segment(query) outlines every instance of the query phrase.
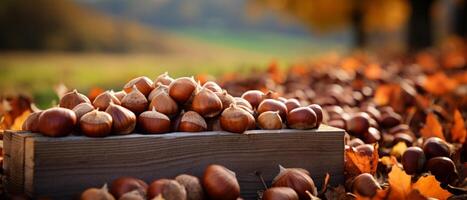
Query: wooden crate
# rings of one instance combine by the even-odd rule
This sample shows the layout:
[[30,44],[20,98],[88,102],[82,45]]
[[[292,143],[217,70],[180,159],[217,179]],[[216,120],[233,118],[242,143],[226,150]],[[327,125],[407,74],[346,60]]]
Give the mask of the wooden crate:
[[91,187],[99,187],[105,183],[109,183],[114,179],[121,176],[132,176],[140,178],[149,183],[155,179],[164,178],[172,178],[178,174],[185,173],[201,177],[206,166],[214,163],[223,165],[236,172],[241,188],[242,197],[246,199],[256,199],[258,190],[264,189],[255,172],[260,171],[268,185],[279,171],[278,164],[287,167],[300,167],[309,170],[316,184],[320,187],[326,173],[330,173],[332,184],[343,184],[344,152],[344,131],[323,125],[318,130],[276,130],[272,131],[260,130],[249,131],[245,134],[237,134],[225,132],[173,133],[158,135],[149,135],[135,134],[102,138],[92,138],[81,136],[71,136],[60,138],[52,138],[26,132],[6,132],[4,139],[5,154],[4,167],[8,192],[23,192],[31,196],[51,197],[55,199],[69,199],[76,198],[85,189]]

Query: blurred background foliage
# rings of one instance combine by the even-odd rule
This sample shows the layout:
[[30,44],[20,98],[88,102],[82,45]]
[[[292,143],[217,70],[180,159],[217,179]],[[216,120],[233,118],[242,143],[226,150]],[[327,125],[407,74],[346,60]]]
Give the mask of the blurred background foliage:
[[437,44],[453,35],[466,37],[466,0],[310,0],[140,0],[136,1],[126,0],[1,0],[0,8],[0,96],[23,94],[31,96],[44,108],[56,97],[52,87],[61,83],[86,93],[96,88],[117,89],[132,76],[145,75],[153,78],[166,70],[173,76],[204,74],[219,76],[228,72],[247,74],[253,69],[261,69],[273,61],[284,68],[298,60],[306,60],[325,54],[340,54],[362,49],[388,56],[423,49]]

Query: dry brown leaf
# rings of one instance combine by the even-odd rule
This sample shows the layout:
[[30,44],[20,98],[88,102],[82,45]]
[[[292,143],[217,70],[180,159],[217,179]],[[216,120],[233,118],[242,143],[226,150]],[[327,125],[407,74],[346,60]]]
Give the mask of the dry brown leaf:
[[420,129],[421,136],[425,138],[434,137],[438,137],[444,140],[445,140],[445,138],[443,134],[442,126],[433,112],[431,112],[427,115],[426,119],[425,124],[421,130]]
[[452,194],[445,190],[440,187],[440,183],[437,181],[433,175],[429,175],[427,176],[421,177],[417,182],[413,184],[412,188],[418,190],[423,196],[440,199],[441,200],[446,199],[451,196],[451,195]]
[[373,175],[376,173],[379,158],[377,148],[378,150],[378,147],[376,143],[374,146],[375,151],[374,151],[372,156],[369,156],[363,153],[359,152],[357,152],[354,148],[350,148],[345,150],[345,172],[346,178],[350,178],[358,175],[362,173],[369,173]]
[[407,175],[401,168],[395,165],[394,164],[391,171],[388,175],[388,181],[390,186],[390,190],[388,198],[391,199],[404,199],[407,197],[411,190],[411,176]]
[[467,135],[467,131],[465,127],[464,119],[463,119],[462,115],[458,109],[457,108],[454,112],[454,120],[453,125],[451,129],[451,139],[453,142],[457,142],[463,144],[466,140]]
[[442,72],[437,73],[430,76],[427,76],[423,83],[424,88],[429,92],[435,95],[439,96],[448,93],[452,92],[457,86],[458,84],[456,80],[454,79],[450,79],[447,75]]

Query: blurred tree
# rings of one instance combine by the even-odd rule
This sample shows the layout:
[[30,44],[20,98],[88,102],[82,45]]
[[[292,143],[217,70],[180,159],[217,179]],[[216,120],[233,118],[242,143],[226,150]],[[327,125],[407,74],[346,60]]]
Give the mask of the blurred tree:
[[312,31],[330,31],[345,28],[350,24],[352,27],[354,35],[354,45],[357,47],[362,47],[366,45],[367,41],[367,33],[374,32],[394,31],[402,27],[406,22],[409,12],[407,0],[336,0],[331,1],[327,0],[309,0],[305,1],[301,0],[251,0],[251,6],[268,8],[282,12],[289,16],[296,18],[306,24]]
[[455,0],[454,10],[453,15],[453,33],[458,36],[462,37],[467,38],[467,4],[466,0]]
[[433,38],[432,27],[432,22],[430,14],[432,4],[433,4],[434,0],[409,0],[411,7],[411,13],[408,24],[408,43],[410,50],[414,50],[414,51],[422,49],[428,47],[432,45]]

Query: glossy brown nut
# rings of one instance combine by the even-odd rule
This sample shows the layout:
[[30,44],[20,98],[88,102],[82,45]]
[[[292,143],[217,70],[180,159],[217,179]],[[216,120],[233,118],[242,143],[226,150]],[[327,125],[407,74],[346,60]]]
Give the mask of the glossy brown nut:
[[173,78],[168,75],[168,72],[166,72],[160,75],[155,79],[153,83],[153,87],[157,87],[159,83],[160,84],[165,85],[167,86],[171,84],[174,80]]
[[176,177],[175,180],[181,184],[185,189],[187,194],[187,200],[203,200],[205,195],[204,192],[202,185],[200,181],[197,177],[185,174],[181,174]]
[[292,189],[288,187],[273,187],[268,189],[263,193],[262,200],[299,200],[298,194]]
[[79,122],[81,132],[86,136],[91,137],[104,137],[109,135],[112,129],[112,125],[113,121],[111,116],[107,113],[102,111],[95,110],[90,112],[89,112],[82,116]]
[[82,94],[78,93],[78,92],[76,89],[71,92],[65,94],[60,100],[59,106],[64,108],[71,109],[72,109],[77,105],[81,103],[91,103],[88,97]]
[[151,111],[146,111],[142,113],[138,116],[138,126],[144,133],[157,134],[170,132],[171,128],[171,122],[169,118],[165,115],[161,113],[156,111],[154,109]]
[[352,146],[350,147],[355,147],[365,144],[361,139],[357,138],[354,138],[348,142],[347,145]]
[[375,150],[373,145],[369,144],[362,144],[364,145],[360,145],[355,148],[357,152],[364,154],[362,155],[371,156],[369,157],[373,156],[373,154]]
[[410,175],[414,175],[414,174],[422,172],[424,165],[426,161],[425,155],[422,149],[418,147],[409,147],[403,154],[401,160],[401,162],[406,173]]
[[178,126],[178,131],[185,132],[197,132],[206,131],[207,129],[207,124],[205,120],[202,116],[197,113],[193,111],[189,111],[185,113],[184,113],[180,120],[180,122]]
[[118,199],[120,198],[126,193],[136,190],[142,195],[146,196],[146,191],[148,187],[148,186],[143,180],[131,177],[121,177],[112,181],[110,188],[110,192],[114,197]]
[[240,186],[236,178],[235,173],[224,167],[219,165],[209,165],[206,169],[203,176],[203,186],[206,193],[209,198],[213,200],[235,200],[240,197]]
[[317,117],[317,126],[319,126],[323,121],[323,110],[321,106],[317,104],[312,104],[307,107],[311,108],[314,111]]
[[184,104],[192,97],[194,93],[197,89],[198,85],[194,80],[191,76],[191,78],[186,77],[182,77],[173,81],[169,86],[168,90],[170,97],[176,101],[181,104]]
[[39,118],[42,111],[37,112],[31,113],[23,123],[22,126],[22,130],[26,131],[37,132],[39,131]]
[[39,117],[39,124],[38,128],[41,133],[46,136],[55,137],[67,136],[72,132],[74,128],[77,123],[76,114],[71,110],[64,108],[57,107],[51,108],[43,111]]
[[425,154],[427,159],[429,159],[435,157],[450,157],[450,149],[447,143],[443,140],[437,137],[431,137],[426,140],[423,145],[423,150]]
[[258,90],[249,90],[251,91],[246,91],[246,92],[242,94],[241,98],[242,98],[248,101],[253,108],[257,108],[259,105],[263,100],[265,94],[262,92]]
[[300,199],[310,199],[310,197],[307,193],[308,190],[312,195],[317,196],[317,190],[313,180],[311,178],[306,170],[297,168],[281,168],[279,174],[274,178],[272,183],[272,187],[288,187],[293,189],[298,195]]
[[382,128],[384,128],[388,129],[396,126],[400,124],[402,119],[402,117],[398,114],[394,112],[387,112],[389,113],[382,114],[381,117],[380,123],[379,123]]
[[450,184],[454,182],[458,177],[458,173],[456,169],[455,165],[451,159],[447,157],[436,157],[429,159],[426,165],[426,170],[428,171],[435,176],[436,179],[442,183]]
[[126,108],[128,109],[137,115],[147,110],[148,106],[148,100],[147,100],[145,95],[137,89],[135,85],[134,85],[132,90],[121,100],[121,105]]
[[267,111],[279,111],[279,114],[283,120],[285,120],[287,116],[288,110],[287,112],[287,108],[284,103],[274,99],[264,99],[259,105],[257,109],[258,114],[260,114]]
[[404,142],[407,146],[412,146],[413,142],[413,140],[412,136],[409,135],[405,133],[399,133],[394,135],[393,145],[395,145],[400,142]]
[[363,136],[370,126],[369,118],[370,118],[368,114],[362,112],[352,115],[350,118],[347,122],[346,124],[347,126],[347,131],[352,135],[358,137],[363,137]]
[[370,127],[363,135],[363,136],[365,143],[376,143],[380,141],[381,139],[381,134],[379,130],[373,127]]
[[180,200],[186,200],[186,192],[185,188],[176,181],[174,180],[164,179],[160,179],[155,181],[150,184],[147,190],[147,197],[148,199],[152,199],[158,196],[159,194],[163,198],[169,200],[169,199]]
[[258,125],[261,129],[268,130],[272,130],[281,129],[282,127],[282,120],[278,112],[279,111],[266,111],[259,115],[257,119]]
[[288,113],[287,118],[287,124],[290,128],[297,129],[311,129],[316,127],[317,119],[316,115],[312,109],[308,107],[301,107],[293,110]]
[[94,108],[92,104],[88,103],[83,103],[79,104],[73,108],[73,110],[75,113],[77,117],[78,122],[79,121],[81,117],[85,114],[94,110]]
[[112,133],[114,134],[121,135],[130,134],[135,129],[136,125],[136,116],[134,113],[127,109],[119,105],[118,105],[111,103],[110,104],[105,111],[106,112],[111,115],[113,120],[112,127]]
[[110,104],[111,103],[118,105],[122,104],[121,103],[119,99],[112,93],[114,92],[106,91],[97,96],[92,103],[94,107],[102,111],[107,109],[107,108]]
[[203,88],[206,88],[212,91],[213,92],[222,92],[222,88],[216,83],[212,81],[207,81],[207,82],[203,84]]
[[283,103],[286,105],[287,111],[290,111],[296,108],[301,107],[300,102],[296,99],[290,98],[292,99],[288,99]]
[[363,173],[354,178],[352,182],[352,191],[365,197],[372,197],[376,195],[377,190],[381,189],[381,187],[370,173]]
[[231,104],[231,106],[223,111],[220,117],[220,124],[223,130],[235,133],[242,133],[249,129],[251,126],[252,121],[250,121],[255,119],[251,116],[252,115],[235,104]]
[[223,108],[222,102],[218,96],[212,91],[211,90],[206,88],[202,88],[198,93],[194,95],[192,102],[191,109],[201,115],[201,116],[209,118],[210,117],[214,117],[222,112]]
[[124,90],[127,94],[131,92],[133,90],[133,86],[137,86],[136,87],[140,92],[146,96],[148,96],[150,92],[154,89],[154,86],[152,80],[147,77],[143,76],[139,77],[138,77],[131,80],[126,84],[125,84],[123,88]]

